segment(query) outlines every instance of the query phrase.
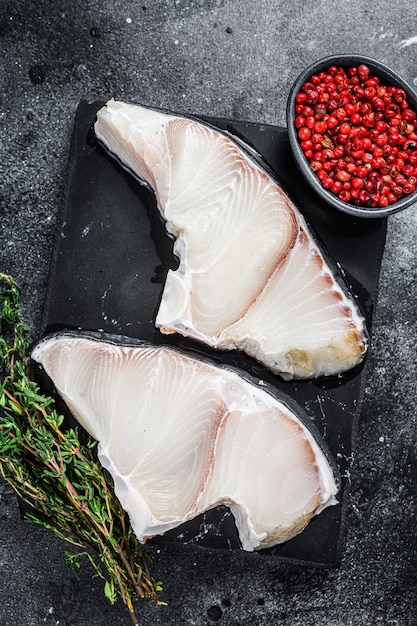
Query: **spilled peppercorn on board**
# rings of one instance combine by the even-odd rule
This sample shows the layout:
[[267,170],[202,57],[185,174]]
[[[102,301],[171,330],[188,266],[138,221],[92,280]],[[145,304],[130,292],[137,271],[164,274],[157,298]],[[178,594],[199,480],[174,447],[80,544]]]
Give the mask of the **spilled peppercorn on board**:
[[[340,377],[310,381],[284,382],[241,353],[229,352],[219,353],[179,336],[162,337],[153,325],[165,275],[175,263],[172,253],[172,241],[167,237],[157,212],[152,194],[112,161],[96,143],[91,129],[101,103],[89,103],[82,101],[78,107],[68,173],[67,199],[62,213],[48,289],[41,334],[61,328],[79,328],[104,331],[187,349],[192,352],[241,369],[287,393],[306,411],[324,437],[339,466],[343,479],[341,503],[324,511],[295,539],[261,553],[331,566],[340,560],[343,535],[343,497],[348,487],[347,477],[352,457],[352,443],[366,372],[366,363]],[[303,182],[292,161],[285,129],[262,125],[218,120],[209,121],[241,138],[255,149],[278,175],[346,280],[363,311],[370,329],[377,290],[379,270],[385,240],[386,220],[361,221],[333,212],[322,205]],[[214,549],[239,548],[234,521],[226,507],[219,507],[157,539]]]

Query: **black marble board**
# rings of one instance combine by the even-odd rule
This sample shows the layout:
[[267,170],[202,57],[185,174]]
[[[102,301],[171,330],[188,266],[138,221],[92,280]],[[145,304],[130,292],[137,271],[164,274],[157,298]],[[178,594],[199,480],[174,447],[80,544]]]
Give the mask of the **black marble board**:
[[[280,557],[310,564],[333,566],[340,562],[343,547],[344,517],[355,433],[366,372],[366,363],[341,377],[299,382],[285,382],[242,353],[216,351],[176,335],[164,336],[153,326],[167,268],[176,266],[172,253],[172,240],[167,236],[157,210],[153,195],[113,160],[96,144],[92,130],[96,112],[102,103],[83,101],[79,104],[76,115],[69,162],[66,200],[58,226],[55,250],[47,291],[41,335],[64,328],[78,328],[103,331],[175,346],[239,368],[287,393],[303,408],[323,435],[340,469],[342,477],[340,504],[327,509],[314,519],[300,535],[282,545],[259,552],[258,556]],[[209,118],[211,123],[243,140],[260,154],[301,209],[323,247],[344,277],[363,311],[370,330],[377,293],[379,273],[386,235],[386,219],[360,219],[339,213],[323,205],[302,179],[292,158],[285,128],[266,125]],[[172,541],[208,549],[240,549],[233,518],[226,507],[219,507],[154,540],[161,542]]]

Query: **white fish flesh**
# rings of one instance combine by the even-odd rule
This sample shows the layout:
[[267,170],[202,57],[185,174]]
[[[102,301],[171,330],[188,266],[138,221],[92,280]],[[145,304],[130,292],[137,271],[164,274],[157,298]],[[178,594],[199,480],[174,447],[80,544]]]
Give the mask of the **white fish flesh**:
[[168,230],[176,239],[173,251],[179,260],[178,269],[168,271],[155,324],[162,333],[179,333],[220,349],[237,349],[243,351],[286,379],[339,374],[362,362],[367,346],[365,323],[353,299],[331,270],[298,209],[274,179],[245,147],[226,134],[204,123],[140,106],[111,100],[98,111],[95,132],[98,139],[122,164],[154,191],[159,209]]
[[153,346],[140,342],[133,344],[121,339],[79,332],[50,335],[37,344],[32,353],[32,358],[41,365],[76,419],[98,442],[98,458],[113,476],[116,494],[129,516],[135,533],[140,541],[167,531],[207,510],[222,504],[229,506],[234,515],[241,545],[247,551],[272,546],[290,539],[302,531],[314,515],[336,502],[339,478],[330,454],[320,436],[311,434],[311,422],[300,410],[234,371],[184,354],[170,348]]

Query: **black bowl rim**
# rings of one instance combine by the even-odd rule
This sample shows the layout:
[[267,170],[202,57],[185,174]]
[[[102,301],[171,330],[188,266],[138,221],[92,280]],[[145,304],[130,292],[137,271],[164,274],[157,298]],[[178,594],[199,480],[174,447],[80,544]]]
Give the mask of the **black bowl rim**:
[[329,204],[341,211],[358,217],[377,218],[385,217],[403,210],[417,201],[417,189],[413,193],[386,207],[379,207],[371,209],[347,203],[342,201],[329,191],[323,188],[319,180],[310,168],[302,150],[300,146],[296,130],[292,122],[295,116],[295,96],[304,82],[311,76],[333,65],[348,66],[363,63],[369,66],[372,72],[389,83],[402,88],[406,91],[409,104],[417,113],[417,94],[403,78],[385,64],[364,55],[345,53],[347,54],[333,55],[324,57],[311,64],[302,71],[294,82],[290,90],[286,106],[287,128],[290,143],[297,165],[313,189]]

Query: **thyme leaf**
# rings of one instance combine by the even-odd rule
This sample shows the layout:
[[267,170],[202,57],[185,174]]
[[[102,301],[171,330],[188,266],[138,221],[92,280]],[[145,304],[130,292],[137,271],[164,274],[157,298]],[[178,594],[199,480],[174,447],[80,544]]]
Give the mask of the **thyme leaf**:
[[102,579],[104,595],[112,604],[121,598],[127,607],[133,623],[138,625],[134,604],[141,598],[149,598],[158,604],[163,604],[156,594],[163,589],[161,582],[154,580],[150,572],[151,559],[135,536],[127,516],[114,493],[111,476],[95,458],[96,441],[73,428],[66,428],[64,416],[57,411],[54,399],[43,393],[34,379],[30,366],[28,329],[20,322],[19,287],[11,276],[0,273],[0,476],[11,485],[19,497],[31,511],[24,517],[29,521],[42,526],[70,544],[73,551],[65,551],[65,563],[77,573],[84,557],[90,562],[96,575]]

